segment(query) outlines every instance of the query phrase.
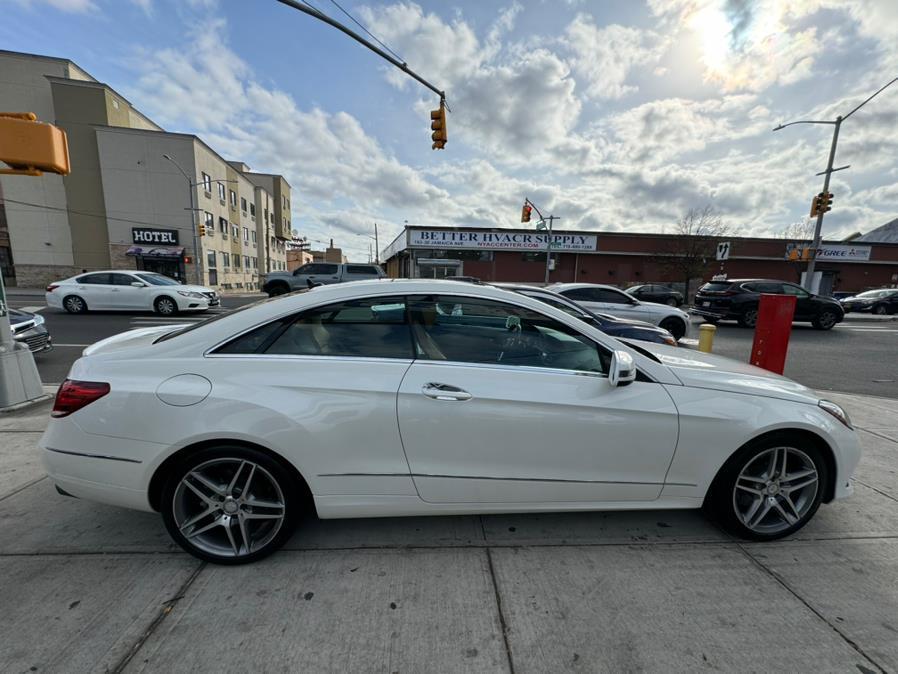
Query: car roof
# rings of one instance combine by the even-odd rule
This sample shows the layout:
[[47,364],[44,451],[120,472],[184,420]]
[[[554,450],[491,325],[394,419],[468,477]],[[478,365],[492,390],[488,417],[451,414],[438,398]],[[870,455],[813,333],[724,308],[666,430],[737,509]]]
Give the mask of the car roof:
[[611,289],[620,292],[624,292],[622,289],[608,284],[586,283],[558,283],[547,286],[549,289],[558,288],[566,289],[589,288]]

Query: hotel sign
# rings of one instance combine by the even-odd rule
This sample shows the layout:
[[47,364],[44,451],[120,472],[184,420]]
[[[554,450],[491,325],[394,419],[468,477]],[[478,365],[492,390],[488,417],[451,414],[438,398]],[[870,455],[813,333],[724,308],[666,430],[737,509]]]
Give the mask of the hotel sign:
[[[443,249],[477,249],[498,250],[545,251],[548,243],[548,232],[521,232],[511,230],[507,232],[479,231],[409,230],[409,246]],[[551,236],[551,249],[556,252],[595,251],[597,247],[597,237],[593,235],[586,235],[567,233],[553,234]]]
[[132,228],[132,241],[136,244],[148,244],[179,245],[179,231],[174,229],[136,228]]

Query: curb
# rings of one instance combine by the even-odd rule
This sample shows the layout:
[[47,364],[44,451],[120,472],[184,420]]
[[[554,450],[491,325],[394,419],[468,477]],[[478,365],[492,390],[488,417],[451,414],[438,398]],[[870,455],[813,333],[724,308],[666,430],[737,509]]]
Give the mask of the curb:
[[52,399],[54,396],[48,393],[45,393],[34,399],[15,404],[7,407],[0,408],[0,414],[16,412],[34,406]]

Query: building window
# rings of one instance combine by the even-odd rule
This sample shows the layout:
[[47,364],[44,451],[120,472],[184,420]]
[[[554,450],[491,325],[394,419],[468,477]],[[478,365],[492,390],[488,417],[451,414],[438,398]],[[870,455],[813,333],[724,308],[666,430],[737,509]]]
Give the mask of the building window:
[[224,202],[225,198],[225,188],[223,183],[219,182],[217,184],[219,197],[222,202]]
[[251,267],[250,258],[249,256],[244,256],[244,266],[247,270]]
[[247,211],[247,200],[244,198],[242,196],[240,200],[241,204],[241,211],[244,213],[248,212]]
[[204,190],[208,196],[211,196],[212,190],[212,181],[211,176],[203,172],[202,175],[202,181]]
[[232,226],[232,235],[235,240],[239,240],[239,226],[235,224],[233,225]]
[[253,268],[257,269],[258,267],[258,259],[257,257],[253,257],[252,260],[253,264]]
[[244,242],[248,242],[249,240],[249,230],[247,227],[243,227],[243,234]]
[[250,211],[250,215],[253,217],[255,217],[256,212],[254,203],[250,203],[249,207]]
[[204,212],[204,225],[206,232],[206,234],[212,236],[215,232],[214,222],[214,218],[213,214],[208,212]]
[[222,252],[223,267],[228,268],[230,267],[230,254],[226,252]]
[[252,240],[252,244],[255,246],[257,243],[257,233],[256,231],[252,231],[251,234]]
[[233,259],[234,267],[238,270],[241,266],[241,256],[238,254],[233,254]]
[[237,195],[235,191],[231,190],[229,190],[230,200],[230,204],[232,208],[236,208],[237,204]]
[[269,221],[269,212],[267,208],[265,209],[264,210],[264,222],[267,224]]
[[225,218],[219,217],[219,227],[222,234],[225,239],[227,239],[228,233],[228,222]]
[[207,265],[210,269],[214,269],[217,265],[216,260],[216,251],[208,251],[207,256]]

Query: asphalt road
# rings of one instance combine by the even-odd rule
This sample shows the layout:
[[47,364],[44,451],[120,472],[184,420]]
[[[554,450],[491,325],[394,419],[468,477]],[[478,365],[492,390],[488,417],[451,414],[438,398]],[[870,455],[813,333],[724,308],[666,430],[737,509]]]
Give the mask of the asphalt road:
[[[849,313],[846,321],[827,332],[818,331],[805,324],[794,324],[787,358],[785,375],[815,389],[898,398],[898,321],[878,322],[859,321]],[[162,318],[150,313],[128,313],[124,312],[72,315],[46,307],[41,311],[56,346],[52,352],[36,355],[36,361],[44,383],[53,384],[61,382],[85,346],[111,335],[131,329],[148,326],[198,321],[221,311],[227,311],[258,300],[263,296],[224,297],[222,307],[203,314],[189,314],[171,318]],[[720,323],[715,337],[714,353],[748,362],[753,338],[753,330],[740,328],[734,323]],[[8,296],[10,306],[26,309],[44,305],[42,296],[19,294],[12,288]],[[697,321],[692,336],[698,337]]]

